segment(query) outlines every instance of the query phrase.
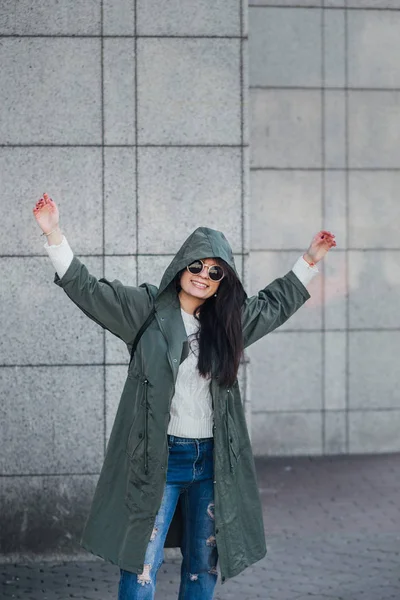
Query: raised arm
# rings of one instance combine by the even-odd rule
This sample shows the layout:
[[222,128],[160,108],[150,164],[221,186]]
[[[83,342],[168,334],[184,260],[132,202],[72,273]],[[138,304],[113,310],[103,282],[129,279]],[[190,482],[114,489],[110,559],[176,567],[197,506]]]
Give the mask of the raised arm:
[[330,232],[324,230],[315,235],[306,253],[297,261],[292,270],[282,277],[275,280],[256,295],[246,299],[243,309],[242,321],[245,347],[249,346],[287,321],[311,296],[305,287],[318,272],[316,265],[332,247],[336,246],[335,236]]
[[149,313],[152,303],[151,293],[147,286],[136,287],[126,286],[117,280],[109,281],[105,278],[99,279],[89,273],[86,267],[73,253],[66,239],[62,234],[59,225],[59,212],[57,206],[45,193],[32,211],[47,240],[45,246],[56,270],[55,283],[60,286],[77,306],[89,317],[104,328],[108,330],[128,344],[132,342],[137,332]]

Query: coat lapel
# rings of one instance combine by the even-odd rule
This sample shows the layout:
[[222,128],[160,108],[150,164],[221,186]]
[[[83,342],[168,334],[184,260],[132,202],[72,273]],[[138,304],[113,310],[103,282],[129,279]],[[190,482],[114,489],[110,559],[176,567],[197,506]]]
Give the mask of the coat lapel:
[[157,307],[156,315],[156,319],[161,330],[167,342],[168,348],[168,358],[172,371],[175,383],[180,363],[188,356],[189,349],[186,331],[183,322],[179,303],[174,303],[164,306]]

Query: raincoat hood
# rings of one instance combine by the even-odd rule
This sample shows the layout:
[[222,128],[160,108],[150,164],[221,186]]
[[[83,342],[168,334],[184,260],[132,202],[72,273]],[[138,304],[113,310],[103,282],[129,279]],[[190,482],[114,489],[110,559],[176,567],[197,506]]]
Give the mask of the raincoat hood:
[[172,292],[172,288],[168,289],[171,284],[178,273],[195,260],[209,258],[219,258],[223,260],[232,268],[239,279],[240,278],[235,265],[232,249],[226,238],[222,232],[206,227],[199,227],[187,238],[164,273],[158,291],[158,298],[168,290]]

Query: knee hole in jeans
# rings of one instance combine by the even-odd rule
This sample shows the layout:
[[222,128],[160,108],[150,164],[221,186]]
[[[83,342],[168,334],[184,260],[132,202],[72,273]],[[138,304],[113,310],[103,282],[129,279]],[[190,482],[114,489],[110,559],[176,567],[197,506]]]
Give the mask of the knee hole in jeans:
[[149,564],[145,564],[143,569],[143,573],[137,576],[137,581],[143,586],[144,586],[151,583],[151,579],[150,575],[151,565]]

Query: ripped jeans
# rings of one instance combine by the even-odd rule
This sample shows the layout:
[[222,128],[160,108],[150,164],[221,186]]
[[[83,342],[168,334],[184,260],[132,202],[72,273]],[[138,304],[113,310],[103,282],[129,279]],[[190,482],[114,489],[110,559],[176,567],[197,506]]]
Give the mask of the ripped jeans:
[[157,573],[163,561],[165,539],[178,502],[182,503],[183,527],[181,578],[178,600],[212,600],[217,578],[217,564],[218,556],[215,537],[213,477],[213,438],[193,439],[168,436],[169,452],[167,479],[160,508],[155,520],[154,527],[146,552],[143,573],[139,575],[121,569],[118,600],[154,600],[156,584]]

